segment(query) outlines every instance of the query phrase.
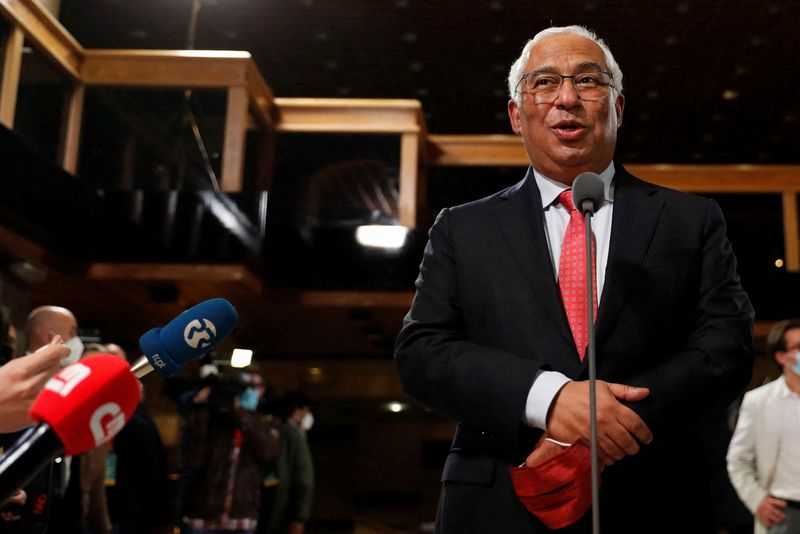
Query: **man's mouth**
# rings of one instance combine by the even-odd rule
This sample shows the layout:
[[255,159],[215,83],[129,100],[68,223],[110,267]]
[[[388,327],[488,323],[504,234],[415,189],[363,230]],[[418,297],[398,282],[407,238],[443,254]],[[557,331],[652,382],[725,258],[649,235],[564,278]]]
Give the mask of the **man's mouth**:
[[586,130],[586,127],[577,121],[560,121],[553,126],[552,129],[560,139],[568,141],[574,140],[580,138]]

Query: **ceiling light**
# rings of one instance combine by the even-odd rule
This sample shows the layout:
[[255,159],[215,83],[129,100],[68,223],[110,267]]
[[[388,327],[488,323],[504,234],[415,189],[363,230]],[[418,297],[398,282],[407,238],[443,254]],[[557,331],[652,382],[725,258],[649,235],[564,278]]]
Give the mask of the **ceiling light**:
[[385,406],[387,410],[392,412],[393,413],[399,413],[405,410],[407,407],[404,403],[396,402],[390,402],[385,405]]
[[248,349],[243,349],[235,348],[232,353],[230,363],[231,367],[238,368],[242,368],[246,367],[250,365],[252,360],[253,351]]
[[318,384],[322,382],[324,378],[323,372],[320,367],[311,367],[307,369],[307,375],[306,379],[308,383],[314,384]]
[[356,228],[356,241],[363,246],[367,247],[387,249],[400,249],[405,243],[408,232],[408,228],[396,225],[363,225]]

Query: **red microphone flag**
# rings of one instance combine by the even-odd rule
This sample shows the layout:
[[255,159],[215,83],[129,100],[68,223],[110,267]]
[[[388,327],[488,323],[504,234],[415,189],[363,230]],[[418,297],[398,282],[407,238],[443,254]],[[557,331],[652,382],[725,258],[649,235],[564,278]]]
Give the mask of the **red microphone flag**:
[[69,455],[82,454],[108,441],[120,431],[132,415],[141,398],[141,386],[124,360],[112,354],[96,354],[88,357],[65,368],[48,381],[32,406],[30,414],[33,420],[48,423],[63,443],[65,453]]

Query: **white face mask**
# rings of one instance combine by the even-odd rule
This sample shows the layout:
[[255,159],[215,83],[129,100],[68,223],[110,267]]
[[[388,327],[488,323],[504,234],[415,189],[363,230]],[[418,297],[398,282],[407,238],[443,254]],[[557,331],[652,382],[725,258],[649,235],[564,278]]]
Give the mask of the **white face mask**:
[[62,345],[69,348],[70,352],[68,356],[60,360],[60,364],[63,368],[78,361],[83,353],[84,350],[84,346],[81,340],[78,336],[75,336],[63,342]]
[[314,422],[313,413],[309,412],[305,414],[300,423],[301,428],[306,432],[310,431],[313,426]]

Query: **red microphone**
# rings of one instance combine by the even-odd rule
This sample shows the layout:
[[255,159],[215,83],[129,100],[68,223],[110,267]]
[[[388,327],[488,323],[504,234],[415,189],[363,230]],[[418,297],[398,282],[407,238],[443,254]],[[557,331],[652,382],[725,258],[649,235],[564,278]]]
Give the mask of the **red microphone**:
[[0,459],[0,504],[19,488],[24,486],[55,457],[63,452],[69,455],[78,455],[107,442],[122,429],[133,413],[140,400],[141,394],[140,385],[125,361],[111,354],[97,354],[86,358],[65,368],[48,381],[32,406],[30,415],[37,424],[27,430]]

